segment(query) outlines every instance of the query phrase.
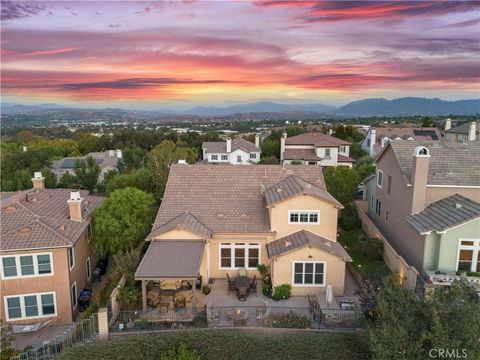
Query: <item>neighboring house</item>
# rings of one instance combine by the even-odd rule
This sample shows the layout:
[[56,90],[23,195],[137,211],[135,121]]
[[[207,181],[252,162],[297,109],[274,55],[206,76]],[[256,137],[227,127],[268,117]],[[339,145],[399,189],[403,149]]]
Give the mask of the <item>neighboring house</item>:
[[349,157],[349,150],[351,143],[322,133],[306,133],[288,138],[285,132],[281,139],[281,161],[285,164],[298,163],[311,165],[334,166],[347,166],[352,167],[355,160]]
[[375,158],[390,141],[395,140],[399,141],[404,140],[411,141],[415,140],[428,141],[432,141],[441,140],[442,138],[440,131],[434,127],[417,128],[413,127],[380,127],[376,128],[372,127],[368,131],[365,137],[361,143],[361,148],[371,156]]
[[202,142],[203,158],[203,162],[206,163],[225,164],[242,165],[255,164],[259,162],[261,153],[259,136],[255,135],[255,145],[249,141],[240,138],[232,140],[230,137],[227,137],[225,142]]
[[71,324],[78,309],[78,295],[90,281],[93,269],[96,264],[96,258],[89,245],[91,234],[91,211],[102,203],[104,197],[90,196],[88,191],[73,191],[66,189],[45,189],[42,174],[36,172],[32,181],[35,188],[19,192],[1,193],[1,218],[0,263],[1,285],[0,318],[4,321],[16,324],[31,324],[43,321],[54,320],[55,325]]
[[346,265],[351,259],[346,251],[337,241],[337,218],[342,205],[326,191],[321,166],[261,165],[249,167],[240,166],[187,165],[175,164],[171,168],[163,199],[151,232],[146,239],[150,244],[135,274],[135,280],[141,280],[145,300],[146,282],[170,279],[193,281],[201,277],[204,284],[214,279],[225,279],[227,274],[236,278],[239,268],[246,268],[249,277],[258,276],[257,265],[264,264],[270,267],[273,285],[291,284],[293,295],[320,294],[325,292],[327,284],[332,284],[334,295],[343,295]]
[[409,264],[414,266],[421,273],[437,270],[454,272],[467,266],[468,260],[471,271],[479,271],[480,225],[480,143],[476,142],[463,143],[447,141],[392,141],[382,150],[376,161],[377,175],[365,180],[369,216],[391,244]]
[[445,130],[444,132],[445,136],[445,140],[458,141],[474,141],[480,139],[480,121],[478,124],[475,122],[466,123],[456,127],[451,128],[451,121],[447,120],[445,123]]
[[103,152],[93,152],[81,157],[68,157],[53,161],[52,162],[52,169],[57,177],[57,181],[59,181],[65,173],[74,174],[75,164],[78,160],[84,160],[91,155],[95,159],[101,170],[99,177],[99,182],[103,181],[105,176],[109,171],[116,170],[118,162],[122,157],[122,150],[111,150]]

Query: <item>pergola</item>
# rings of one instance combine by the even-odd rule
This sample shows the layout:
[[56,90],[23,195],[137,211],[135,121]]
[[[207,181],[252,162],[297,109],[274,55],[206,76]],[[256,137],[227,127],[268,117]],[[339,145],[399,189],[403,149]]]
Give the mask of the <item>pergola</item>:
[[146,285],[148,281],[187,281],[192,282],[192,307],[195,307],[195,295],[196,281],[199,276],[199,272],[205,244],[202,240],[153,240],[139,265],[135,274],[135,280],[142,281],[142,287],[143,309],[147,310],[147,300]]

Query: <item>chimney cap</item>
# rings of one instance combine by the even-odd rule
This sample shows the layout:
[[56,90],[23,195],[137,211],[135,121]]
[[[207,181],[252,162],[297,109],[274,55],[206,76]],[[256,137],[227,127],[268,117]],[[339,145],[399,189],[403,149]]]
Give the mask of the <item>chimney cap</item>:
[[182,164],[187,165],[187,161],[184,159],[179,159],[178,162],[178,164]]
[[80,191],[71,191],[70,194],[70,201],[77,201],[82,200],[80,193]]
[[36,172],[34,172],[34,176],[33,178],[37,180],[43,179],[42,172],[40,171]]
[[423,146],[418,146],[414,149],[413,156],[417,156],[430,157],[430,153],[427,147]]

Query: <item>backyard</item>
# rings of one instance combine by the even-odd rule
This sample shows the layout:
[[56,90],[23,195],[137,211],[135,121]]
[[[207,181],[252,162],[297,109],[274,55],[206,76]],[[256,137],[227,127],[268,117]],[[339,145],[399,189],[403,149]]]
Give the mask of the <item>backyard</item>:
[[167,351],[184,342],[188,349],[198,351],[201,359],[269,359],[334,359],[338,360],[347,359],[369,359],[366,340],[360,332],[295,332],[275,331],[271,329],[267,331],[234,331],[206,330],[180,331],[143,335],[122,336],[117,338],[113,338],[108,342],[98,342],[72,348],[62,353],[59,359],[123,359],[127,360],[158,359]]

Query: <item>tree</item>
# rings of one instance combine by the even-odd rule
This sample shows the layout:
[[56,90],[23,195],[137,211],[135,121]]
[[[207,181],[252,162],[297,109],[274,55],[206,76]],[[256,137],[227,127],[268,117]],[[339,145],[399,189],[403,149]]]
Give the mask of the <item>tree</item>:
[[93,212],[93,233],[92,246],[95,253],[100,256],[108,254],[116,254],[120,252],[132,251],[147,234],[153,221],[155,214],[155,201],[152,195],[134,188],[128,187],[128,188],[117,190],[111,193],[100,207]]
[[135,169],[138,169],[144,166],[145,157],[146,155],[146,151],[138,148],[125,148],[122,152],[122,158],[118,162],[117,167],[120,173],[127,173]]
[[93,135],[89,134],[85,134],[78,139],[78,147],[81,153],[81,154],[85,155],[94,151],[98,150],[99,138]]
[[0,337],[1,346],[0,344],[1,354],[1,360],[8,360],[12,357],[16,356],[18,353],[12,346],[13,341],[14,343],[15,338],[13,334],[12,324],[4,323],[0,318],[0,326],[1,330]]
[[358,159],[364,156],[368,155],[368,153],[366,151],[362,149],[360,144],[356,142],[352,142],[350,146],[350,156],[355,159]]
[[107,188],[107,192],[110,193],[118,189],[122,189],[128,187],[133,187],[146,192],[150,193],[154,193],[155,186],[152,175],[149,169],[144,168],[142,169],[136,169],[127,174],[119,175],[113,177],[106,182]]
[[430,127],[434,124],[433,123],[430,117],[424,117],[422,121],[422,127]]
[[69,173],[65,172],[60,179],[58,186],[60,188],[73,188],[77,187],[77,178],[73,175]]
[[82,187],[88,190],[92,193],[97,185],[99,177],[101,171],[100,167],[92,156],[88,156],[85,160],[77,160],[75,163],[74,171],[78,182]]
[[274,156],[269,156],[267,157],[262,157],[260,161],[260,164],[279,164],[279,159]]
[[364,180],[367,177],[375,172],[374,158],[367,155],[359,159],[356,164],[355,167],[360,179],[360,180]]
[[357,187],[360,182],[359,176],[355,170],[344,166],[338,166],[336,167],[328,167],[324,175],[326,185],[328,192],[334,196],[338,201],[344,205],[348,204],[350,202],[355,198],[356,194]]
[[274,139],[270,137],[268,137],[263,142],[261,145],[262,154],[261,152],[262,158],[276,157],[274,158],[280,159],[280,140]]

